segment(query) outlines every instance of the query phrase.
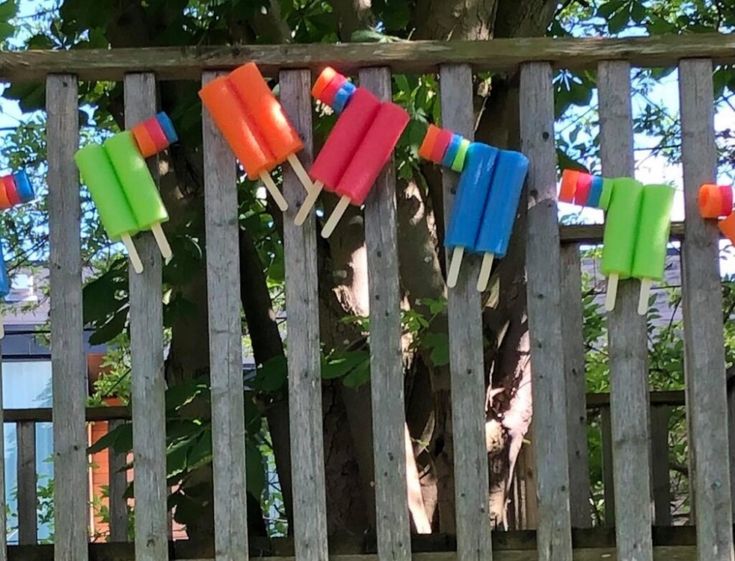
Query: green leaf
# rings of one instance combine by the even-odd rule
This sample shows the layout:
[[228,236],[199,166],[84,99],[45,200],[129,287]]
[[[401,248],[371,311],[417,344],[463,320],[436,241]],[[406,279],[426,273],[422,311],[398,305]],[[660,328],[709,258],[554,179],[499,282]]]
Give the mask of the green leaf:
[[249,441],[246,441],[246,482],[247,492],[260,501],[261,496],[265,485],[265,478],[263,458],[259,448]]
[[427,333],[422,337],[421,342],[422,346],[430,350],[430,359],[435,367],[443,366],[449,364],[449,346],[448,335],[445,333]]
[[277,392],[285,387],[287,380],[287,363],[285,355],[278,355],[268,360],[257,369],[255,378],[253,382],[253,387],[258,391],[269,393]]
[[98,345],[109,342],[123,332],[127,322],[128,312],[127,307],[121,309],[112,316],[112,318],[99,328],[94,331],[90,336],[89,341],[90,345]]
[[333,356],[322,363],[322,378],[327,380],[339,378],[345,376],[355,368],[362,363],[369,361],[369,353],[366,351],[348,351],[337,356]]

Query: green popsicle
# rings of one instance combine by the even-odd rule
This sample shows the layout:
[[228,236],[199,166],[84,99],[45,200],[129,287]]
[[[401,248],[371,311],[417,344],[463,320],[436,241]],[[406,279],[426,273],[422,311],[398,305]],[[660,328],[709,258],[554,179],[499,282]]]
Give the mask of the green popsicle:
[[140,229],[146,230],[169,219],[168,215],[156,185],[144,159],[137,147],[132,132],[124,131],[113,136],[105,141],[104,146],[120,181],[127,199]]
[[646,185],[643,190],[638,230],[638,238],[636,243],[632,271],[632,276],[642,279],[662,280],[669,236],[671,210],[673,205],[674,189],[666,185]]
[[631,276],[637,234],[643,187],[641,183],[631,178],[616,178],[614,182],[605,222],[604,241],[602,260],[602,270],[605,276],[615,275],[619,278],[625,278]]
[[125,196],[123,189],[104,148],[97,144],[89,144],[76,152],[74,158],[82,178],[86,185],[97,208],[102,224],[111,240],[118,241],[124,235],[133,236],[138,230],[136,220]]

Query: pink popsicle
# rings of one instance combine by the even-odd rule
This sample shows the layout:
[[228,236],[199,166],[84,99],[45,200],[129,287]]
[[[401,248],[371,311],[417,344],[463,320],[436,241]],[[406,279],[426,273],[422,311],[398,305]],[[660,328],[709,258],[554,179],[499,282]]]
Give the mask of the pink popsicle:
[[359,206],[363,204],[379,174],[388,162],[398,141],[410,118],[408,113],[401,107],[393,103],[388,102],[382,104],[359,148],[342,176],[336,189],[339,194],[349,197],[352,204]]
[[372,93],[364,88],[358,88],[353,95],[350,102],[345,110],[340,116],[310,170],[310,175],[314,180],[322,182],[327,190],[334,191],[348,166],[353,159],[374,118],[380,107],[380,102]]

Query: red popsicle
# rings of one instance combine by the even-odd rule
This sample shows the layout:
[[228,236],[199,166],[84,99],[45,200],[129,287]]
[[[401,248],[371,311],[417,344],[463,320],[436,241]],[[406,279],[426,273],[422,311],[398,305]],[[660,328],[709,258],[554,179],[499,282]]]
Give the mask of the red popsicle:
[[387,102],[382,104],[361,144],[341,178],[336,190],[342,197],[332,214],[326,223],[322,232],[322,237],[328,237],[336,225],[347,206],[351,203],[357,206],[362,205],[374,184],[378,176],[390,159],[393,151],[410,118],[408,113],[402,108],[394,103]]
[[314,180],[314,187],[303,203],[295,219],[297,225],[302,225],[323,186],[330,191],[335,191],[340,179],[353,158],[380,107],[380,101],[369,91],[364,88],[357,88],[345,110],[340,115],[325,143],[312,166],[309,173]]

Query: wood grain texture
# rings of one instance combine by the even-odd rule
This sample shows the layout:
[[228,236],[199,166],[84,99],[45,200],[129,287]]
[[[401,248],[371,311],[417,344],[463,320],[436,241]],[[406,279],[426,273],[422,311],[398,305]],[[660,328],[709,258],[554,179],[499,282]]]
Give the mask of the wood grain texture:
[[[485,443],[485,385],[480,294],[475,288],[479,271],[479,261],[476,255],[466,255],[463,260],[457,285],[448,291],[448,317],[452,415],[452,425],[457,545],[458,561],[485,561],[491,558],[491,537],[489,515],[489,491],[487,455]],[[469,65],[441,66],[440,75],[442,126],[470,139],[474,138],[472,71]],[[450,216],[459,175],[443,167],[444,214]]]
[[[109,475],[109,484],[108,493],[109,497],[110,539],[114,542],[123,542],[128,541],[128,517],[127,500],[124,496],[127,486],[127,472],[125,468],[127,461],[126,454],[116,452],[112,447],[108,449]],[[119,420],[111,420],[108,426],[110,431],[115,430],[124,423]]]
[[573,527],[582,528],[590,527],[592,523],[590,504],[590,481],[587,436],[585,349],[583,329],[581,262],[578,244],[570,244],[561,247],[561,319],[563,334],[563,348],[566,391],[567,430],[570,488],[570,506],[571,522]]
[[[326,561],[328,557],[325,475],[322,418],[322,398],[321,383],[316,223],[313,211],[302,226],[296,226],[293,220],[305,197],[306,193],[293,170],[284,166],[284,195],[290,204],[284,218],[284,255],[286,266],[286,306],[289,324],[299,327],[289,332],[288,358],[289,412],[291,457],[299,460],[292,462],[293,513],[297,556],[300,561]],[[312,146],[312,110],[310,94],[310,73],[306,71],[285,71],[280,74],[280,88],[283,108],[304,140],[304,149],[298,156],[307,167],[311,164]]]
[[[243,372],[242,367],[242,333],[239,268],[239,218],[237,196],[236,162],[226,142],[205,110],[203,120],[203,131],[207,281],[210,360],[214,486],[215,549],[217,561],[247,561],[248,555],[247,511]],[[218,74],[206,72],[203,78],[203,85],[215,78]]]
[[[620,281],[615,309],[608,314],[608,348],[610,359],[611,413],[613,452],[613,479],[615,498],[615,522],[618,547],[618,560],[623,561],[650,561],[652,557],[651,529],[650,440],[646,317],[637,313],[640,283],[637,279]],[[607,177],[634,176],[633,138],[630,95],[630,65],[624,61],[600,63],[598,71],[601,159],[603,172]]]
[[613,458],[612,425],[609,404],[600,410],[600,426],[602,449],[602,469],[604,500],[604,514],[605,526],[614,527],[615,523],[615,500],[613,478]]
[[527,182],[528,196],[528,230],[526,256],[528,316],[534,403],[543,405],[534,407],[534,444],[537,464],[538,530],[539,561],[567,561],[572,555],[567,434],[566,392],[561,314],[561,294],[560,251],[556,196],[556,153],[554,135],[554,109],[551,66],[545,62],[522,65],[520,83],[520,124],[522,151],[531,160]]
[[[370,358],[376,512],[379,557],[386,561],[409,561],[411,557],[409,516],[407,497],[404,388],[404,378],[401,345],[401,319],[397,229],[396,215],[397,211],[395,168],[392,159],[378,178],[365,204],[365,236],[367,251],[368,277],[370,305]],[[392,97],[391,76],[388,68],[373,68],[360,71],[360,85],[373,92],[379,99],[390,101]]]
[[49,234],[49,261],[51,348],[53,408],[56,413],[53,426],[54,440],[54,474],[56,480],[65,483],[54,487],[54,508],[56,513],[64,513],[55,520],[55,561],[77,561],[87,558],[88,522],[87,432],[85,422],[85,406],[87,397],[86,366],[83,343],[81,256],[80,225],[81,214],[78,172],[72,158],[78,146],[79,129],[78,116],[78,83],[76,77],[68,75],[50,75],[46,82],[48,184]]
[[667,526],[672,524],[671,507],[671,485],[669,467],[669,448],[668,444],[669,428],[669,423],[671,415],[671,406],[665,405],[651,408],[651,449],[652,471],[652,487],[654,506],[654,523],[658,526]]
[[76,74],[83,80],[120,80],[126,72],[155,72],[160,80],[198,80],[204,71],[231,69],[247,61],[256,62],[264,73],[275,76],[280,69],[307,68],[317,71],[330,64],[345,72],[375,65],[376,61],[396,72],[432,73],[444,64],[469,64],[476,70],[511,71],[524,62],[547,62],[557,67],[576,69],[594,69],[599,62],[607,60],[625,60],[636,66],[658,67],[676,65],[681,58],[708,57],[720,63],[735,63],[735,36],[731,34],[697,34],[615,39],[591,38],[519,38],[484,41],[412,41],[388,43],[303,44],[178,47],[138,49],[45,51],[39,50],[0,53],[0,80],[16,82],[43,80],[47,73],[64,72]]
[[[142,232],[133,239],[144,266],[143,274],[137,274],[129,267],[130,302],[131,370],[131,402],[132,406],[135,503],[135,548],[137,561],[164,561],[168,559],[167,538],[167,511],[165,409],[165,396],[162,300],[162,259],[151,232]],[[124,80],[125,124],[128,129],[156,113],[156,82],[153,73],[127,74]],[[155,181],[159,181],[155,163],[148,163]]]
[[699,214],[697,201],[699,185],[716,179],[717,153],[715,143],[712,61],[706,60],[683,60],[679,66],[682,131],[682,155],[686,225],[686,237],[682,246],[682,283],[685,348],[685,371],[688,396],[687,411],[690,429],[690,451],[692,458],[696,518],[699,560],[731,561],[734,557],[732,525],[733,521],[729,470],[728,437],[724,421],[728,415],[722,318],[722,306],[717,229],[716,221],[702,219]]
[[37,486],[36,463],[36,424],[32,422],[24,422],[16,424],[17,452],[17,504],[18,534],[19,545],[37,544]]

